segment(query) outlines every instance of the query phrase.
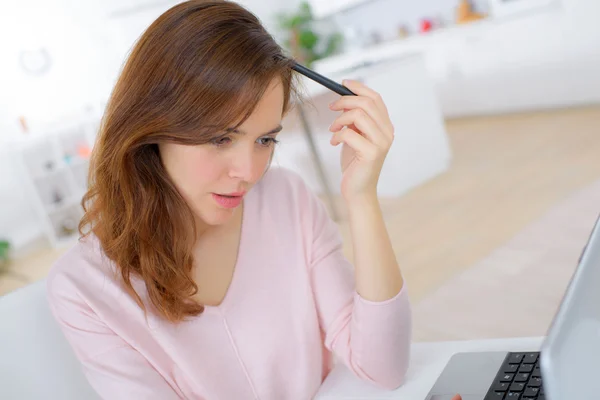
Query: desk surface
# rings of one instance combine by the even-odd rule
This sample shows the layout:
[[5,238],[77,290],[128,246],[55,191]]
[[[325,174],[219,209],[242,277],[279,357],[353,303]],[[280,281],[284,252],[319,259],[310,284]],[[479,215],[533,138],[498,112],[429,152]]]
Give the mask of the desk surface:
[[351,399],[388,399],[423,400],[453,354],[460,352],[481,351],[538,351],[542,345],[543,337],[531,337],[527,338],[517,338],[463,341],[414,343],[411,348],[411,366],[408,372],[405,384],[395,391],[387,391],[376,388],[372,385],[355,378],[350,371],[341,365],[336,366],[325,381],[316,397],[317,400]]

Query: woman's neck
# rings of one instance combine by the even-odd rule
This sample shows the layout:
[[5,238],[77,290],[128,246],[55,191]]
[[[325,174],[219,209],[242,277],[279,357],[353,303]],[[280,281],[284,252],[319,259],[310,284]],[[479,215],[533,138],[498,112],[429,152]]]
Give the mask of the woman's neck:
[[217,237],[222,237],[239,231],[242,222],[243,206],[242,206],[235,209],[230,219],[223,224],[215,225],[210,225],[206,223],[198,217],[195,218],[196,234],[196,247],[205,242]]

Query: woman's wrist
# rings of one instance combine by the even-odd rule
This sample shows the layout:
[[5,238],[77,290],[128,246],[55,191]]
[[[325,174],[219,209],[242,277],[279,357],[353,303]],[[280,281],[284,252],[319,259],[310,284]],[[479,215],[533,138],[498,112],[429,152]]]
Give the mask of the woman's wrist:
[[403,285],[403,281],[385,224],[378,198],[375,191],[346,199],[348,208],[348,218],[352,239],[357,292],[366,300],[375,301],[383,301],[392,298],[399,293]]
[[379,207],[379,202],[378,197],[376,191],[371,191],[363,193],[353,195],[351,196],[343,196],[344,201],[349,211],[349,212],[365,210],[367,208],[375,206]]

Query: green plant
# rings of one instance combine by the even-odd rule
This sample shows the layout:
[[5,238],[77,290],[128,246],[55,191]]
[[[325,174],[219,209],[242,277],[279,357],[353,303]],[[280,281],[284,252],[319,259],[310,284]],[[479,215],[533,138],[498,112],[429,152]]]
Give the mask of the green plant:
[[10,244],[8,241],[4,240],[0,240],[0,271],[1,271],[8,266],[9,260]]
[[298,11],[290,14],[282,13],[277,15],[279,29],[285,34],[284,45],[291,54],[294,59],[310,67],[314,61],[324,58],[336,53],[342,44],[343,38],[340,33],[335,32],[327,36],[317,33],[315,26],[315,21],[311,12],[310,5],[305,1],[300,4]]

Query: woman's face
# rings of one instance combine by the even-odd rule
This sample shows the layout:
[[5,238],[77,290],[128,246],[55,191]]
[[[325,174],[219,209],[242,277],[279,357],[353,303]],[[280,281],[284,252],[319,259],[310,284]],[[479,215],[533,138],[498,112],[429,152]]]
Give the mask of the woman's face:
[[162,162],[179,191],[200,221],[209,225],[218,225],[228,221],[241,203],[244,195],[256,184],[268,167],[274,148],[275,138],[281,129],[284,97],[282,85],[277,78],[269,87],[251,115],[235,132],[226,133],[210,143],[194,146],[166,143],[159,146]]

